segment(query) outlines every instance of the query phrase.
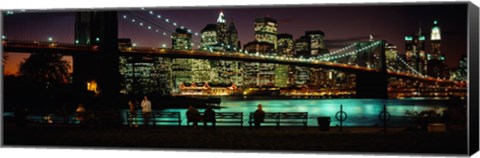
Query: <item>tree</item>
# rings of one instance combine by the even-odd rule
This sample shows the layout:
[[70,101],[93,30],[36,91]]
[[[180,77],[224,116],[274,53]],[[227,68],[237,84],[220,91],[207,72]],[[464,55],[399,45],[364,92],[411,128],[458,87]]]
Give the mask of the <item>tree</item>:
[[68,70],[70,69],[70,64],[66,60],[62,60],[62,55],[59,54],[33,53],[30,57],[25,59],[25,61],[20,63],[19,71],[19,75],[36,83],[44,84],[46,88],[55,85],[68,83],[70,78],[70,74]]

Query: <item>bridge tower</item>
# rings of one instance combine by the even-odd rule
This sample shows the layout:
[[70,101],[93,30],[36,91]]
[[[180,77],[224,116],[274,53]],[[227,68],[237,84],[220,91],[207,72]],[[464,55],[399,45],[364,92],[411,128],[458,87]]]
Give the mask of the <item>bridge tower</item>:
[[119,96],[120,84],[119,61],[118,36],[118,32],[117,11],[90,11],[86,12],[76,12],[75,29],[75,43],[82,45],[90,45],[96,47],[99,52],[95,54],[88,53],[75,55],[73,57],[74,68],[73,83],[76,88],[79,92],[87,92],[87,84],[92,84],[93,83],[97,85],[97,94],[104,102],[100,104],[116,104],[112,102],[119,99],[115,97]]
[[356,73],[356,96],[359,98],[388,98],[387,85],[388,87],[387,74],[387,69],[385,51],[385,42],[386,41],[382,40],[379,45],[379,46],[376,51],[380,51],[380,53],[378,53],[379,57],[379,64],[378,68],[379,72],[360,72]]

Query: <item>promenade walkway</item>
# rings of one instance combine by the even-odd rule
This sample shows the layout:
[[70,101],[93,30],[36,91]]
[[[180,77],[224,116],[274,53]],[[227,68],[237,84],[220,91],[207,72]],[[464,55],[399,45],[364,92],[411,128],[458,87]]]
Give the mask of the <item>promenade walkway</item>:
[[280,130],[274,127],[263,128],[256,130],[243,127],[217,127],[217,129],[194,129],[186,127],[137,128],[77,128],[43,127],[28,126],[21,129],[12,125],[4,124],[4,145],[8,146],[55,147],[78,148],[109,148],[163,150],[169,149],[242,150],[248,149],[255,150],[267,150],[271,152],[279,151],[325,152],[365,152],[426,153],[449,154],[460,154],[466,152],[466,131],[450,131],[443,133],[428,133],[424,131],[407,131],[402,128],[391,128],[386,132],[382,132],[382,128],[366,127],[345,127],[341,133],[339,128],[333,127],[329,132],[321,132],[317,128],[289,127],[282,127]]

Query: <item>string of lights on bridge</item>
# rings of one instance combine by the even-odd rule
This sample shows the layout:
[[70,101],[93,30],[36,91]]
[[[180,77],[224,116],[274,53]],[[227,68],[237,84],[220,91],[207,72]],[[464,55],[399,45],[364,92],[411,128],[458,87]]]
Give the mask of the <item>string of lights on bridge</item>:
[[[375,46],[376,46],[382,42],[379,41],[377,41],[367,46],[353,51],[347,52],[343,54],[338,55],[338,54],[331,57],[330,56],[324,57],[319,58],[322,60],[328,61],[333,60],[335,60],[341,58],[343,58],[349,56],[354,55],[358,53],[371,48]],[[356,44],[351,44],[353,45],[347,46],[350,47]]]
[[[145,28],[148,30],[161,34],[166,37],[172,38],[172,36],[167,34],[175,33],[177,31],[173,30],[170,30],[167,28],[160,27],[158,23],[156,23],[158,27],[166,31],[161,31],[158,29],[154,29],[154,26],[146,24],[149,23],[156,25],[152,23],[154,22],[149,22],[145,20],[141,20],[138,18],[132,17],[134,16],[130,17],[126,14],[123,14],[122,18],[133,23],[138,23],[140,27]],[[168,18],[164,17],[160,14],[156,14],[152,11],[148,11],[144,9],[146,8],[141,8],[141,10],[146,12],[157,20],[161,21],[159,22],[164,22],[176,28],[185,29],[188,33],[192,33],[192,30],[185,27],[186,26],[181,25],[178,28],[179,24],[177,23],[172,21]],[[201,41],[199,41],[194,38],[191,39],[198,44],[197,48],[201,48]],[[200,33],[196,32],[192,34],[198,37]],[[207,49],[212,50],[211,46],[206,45]],[[167,44],[162,44],[162,47],[165,48]],[[191,46],[192,46],[196,45],[192,43]]]
[[333,55],[339,54],[339,53],[347,50],[355,46],[357,44],[355,43],[352,44],[348,46],[334,51],[327,54],[322,55],[320,58],[325,58],[329,57]]
[[[144,9],[146,8],[141,8],[142,11],[148,12],[148,14],[152,16],[157,18],[158,19],[162,19],[162,16],[160,14],[156,14],[151,10],[147,11],[147,10]],[[176,22],[171,21],[167,18],[166,18],[163,20],[162,21],[172,25],[174,27],[178,27],[179,23],[178,25]],[[187,30],[188,33],[192,33],[192,30],[185,27],[186,26],[180,25],[180,29],[184,29]],[[195,36],[199,36],[199,33],[197,32],[194,33]]]
[[[394,52],[396,56],[396,58],[400,60],[402,64],[403,64],[415,74],[419,76],[426,77],[426,76],[417,71],[403,60],[396,52]],[[398,70],[397,71],[398,73]]]

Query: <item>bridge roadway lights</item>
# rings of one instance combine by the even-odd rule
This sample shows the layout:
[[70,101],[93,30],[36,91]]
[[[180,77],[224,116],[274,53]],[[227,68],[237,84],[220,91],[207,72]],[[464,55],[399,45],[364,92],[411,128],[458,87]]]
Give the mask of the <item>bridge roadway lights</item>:
[[359,98],[388,98],[387,86],[388,86],[387,78],[387,74],[385,73],[373,72],[357,72],[356,75],[356,97]]

